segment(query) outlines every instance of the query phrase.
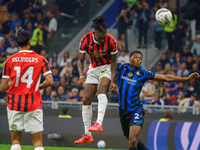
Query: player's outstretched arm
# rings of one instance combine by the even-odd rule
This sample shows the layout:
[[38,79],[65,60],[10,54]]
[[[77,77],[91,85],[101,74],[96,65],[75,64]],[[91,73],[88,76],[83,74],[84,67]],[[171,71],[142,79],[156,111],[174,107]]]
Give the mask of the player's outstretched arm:
[[53,78],[51,73],[49,74],[48,74],[44,76],[46,80],[40,85],[40,89],[43,89],[48,87],[52,85],[53,85]]
[[195,78],[199,78],[200,76],[197,72],[191,74],[187,77],[180,77],[172,75],[163,75],[155,74],[154,78],[152,79],[156,81],[173,82],[189,82],[195,79]]
[[8,82],[9,84],[9,79],[5,78],[2,78],[1,81],[1,91],[5,91],[9,89],[9,85]]

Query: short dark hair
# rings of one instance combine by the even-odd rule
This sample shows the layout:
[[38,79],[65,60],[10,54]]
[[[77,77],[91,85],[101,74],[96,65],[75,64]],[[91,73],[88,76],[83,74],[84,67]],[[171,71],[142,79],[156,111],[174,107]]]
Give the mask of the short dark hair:
[[142,55],[143,58],[143,54],[139,51],[136,50],[130,53],[130,57],[132,57],[133,54],[137,53]]
[[68,112],[68,107],[65,107],[61,110],[63,111],[63,115],[66,115]]
[[165,110],[164,113],[164,118],[168,118],[173,119],[173,111],[171,110]]
[[31,32],[27,31],[20,31],[22,32],[18,33],[17,37],[15,38],[16,42],[19,47],[23,47],[27,46],[29,41],[31,38]]
[[107,24],[103,22],[106,20],[101,16],[99,16],[97,17],[92,20],[95,25],[94,26],[95,30],[100,31],[101,32],[106,30],[107,28]]

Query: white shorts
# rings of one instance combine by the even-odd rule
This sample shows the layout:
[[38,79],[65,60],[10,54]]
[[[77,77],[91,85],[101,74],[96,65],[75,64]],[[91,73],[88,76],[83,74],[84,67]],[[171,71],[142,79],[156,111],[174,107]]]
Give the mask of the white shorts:
[[38,109],[33,111],[27,112],[23,112],[11,110],[7,107],[7,113],[9,126],[9,130],[12,131],[23,131],[24,128],[25,132],[30,132],[32,134],[43,131],[43,111],[42,109]]
[[87,77],[85,82],[86,84],[89,83],[94,84],[98,84],[100,80],[102,77],[106,77],[110,79],[111,79],[111,65],[109,64],[110,65],[105,65],[94,68],[93,68],[90,64],[89,69],[87,73]]

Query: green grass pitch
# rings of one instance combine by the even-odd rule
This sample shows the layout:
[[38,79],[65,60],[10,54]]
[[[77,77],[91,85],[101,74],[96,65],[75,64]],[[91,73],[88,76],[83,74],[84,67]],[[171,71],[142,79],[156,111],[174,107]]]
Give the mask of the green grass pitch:
[[[44,146],[45,150],[99,150],[96,148],[97,149],[87,148],[77,148],[63,147],[45,147]],[[0,145],[0,150],[10,150],[11,145]],[[22,146],[22,148],[21,146],[22,150],[34,150],[34,147],[32,146]],[[115,150],[113,149],[102,149],[105,150]]]

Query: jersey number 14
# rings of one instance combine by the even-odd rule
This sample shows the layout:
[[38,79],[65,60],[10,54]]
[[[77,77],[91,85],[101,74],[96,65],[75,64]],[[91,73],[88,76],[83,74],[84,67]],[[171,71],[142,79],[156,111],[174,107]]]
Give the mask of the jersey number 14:
[[[22,76],[21,78],[20,78],[21,72],[21,67],[20,66],[16,66],[15,65],[14,70],[16,70],[16,81],[14,86],[17,87],[18,87],[19,81],[20,79],[21,81],[23,83],[27,83],[27,86],[25,87],[30,88],[32,83],[33,83],[32,76],[33,78],[33,72],[34,68],[33,67],[29,67],[26,71]],[[28,79],[27,77],[28,75]]]

